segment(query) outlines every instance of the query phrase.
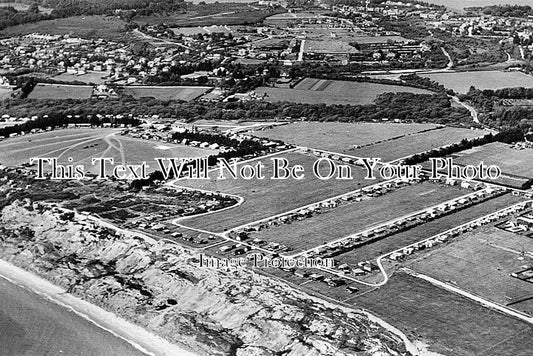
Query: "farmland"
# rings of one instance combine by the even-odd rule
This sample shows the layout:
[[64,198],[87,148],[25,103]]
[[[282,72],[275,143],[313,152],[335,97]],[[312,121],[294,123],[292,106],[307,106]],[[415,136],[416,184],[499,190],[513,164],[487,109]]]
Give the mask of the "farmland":
[[159,142],[138,139],[117,135],[118,130],[110,129],[65,129],[17,137],[0,142],[0,163],[7,165],[20,165],[24,163],[28,163],[31,157],[57,157],[60,163],[65,164],[70,156],[73,160],[70,164],[84,164],[87,171],[95,172],[96,167],[91,166],[91,158],[96,157],[107,157],[114,158],[115,163],[139,164],[145,161],[149,164],[148,172],[158,168],[154,157],[194,157],[205,156],[215,153],[215,151]]
[[521,300],[533,298],[533,284],[511,277],[509,274],[522,270],[525,264],[531,266],[531,260],[519,258],[522,250],[533,254],[533,240],[527,237],[500,230],[494,227],[487,227],[482,230],[470,232],[462,235],[456,242],[422,252],[416,259],[408,263],[409,267],[421,273],[442,281],[453,280],[455,286],[467,291],[503,305],[514,303],[511,307],[533,316],[533,310],[529,304],[515,303]]
[[261,162],[266,166],[264,170],[265,179],[260,180],[256,179],[248,180],[240,178],[236,180],[229,179],[217,180],[218,170],[213,172],[209,181],[191,180],[184,179],[177,181],[175,185],[217,191],[242,196],[246,199],[242,204],[234,208],[221,212],[205,216],[192,217],[182,221],[182,225],[218,232],[288,211],[344,193],[375,183],[377,181],[364,180],[367,171],[359,167],[353,166],[353,180],[335,180],[321,181],[312,172],[312,165],[317,159],[301,153],[292,152],[290,153],[281,153],[277,156],[288,159],[291,166],[299,164],[305,168],[305,178],[301,180],[290,179],[282,180],[272,180],[272,163],[270,159],[265,159]]
[[478,89],[499,89],[513,87],[533,87],[533,77],[523,73],[517,72],[487,71],[476,71],[472,72],[437,73],[431,74],[423,74],[422,76],[438,82],[446,87],[446,88],[451,89],[458,93],[464,93],[468,92],[469,88],[473,86]]
[[443,129],[414,134],[389,141],[353,150],[352,155],[359,157],[380,157],[385,162],[393,161],[418,153],[424,152],[436,148],[460,142],[463,139],[470,139],[486,135],[489,132],[481,130],[472,130],[460,128],[446,127]]
[[125,22],[116,17],[98,16],[76,16],[72,17],[41,21],[33,23],[27,23],[6,28],[0,32],[4,36],[18,36],[33,33],[45,33],[54,35],[56,34],[60,35],[67,34],[87,38],[102,38],[110,40],[132,40],[126,36]]
[[363,146],[423,131],[436,129],[438,126],[431,124],[406,124],[372,123],[308,122],[295,122],[289,124],[251,132],[256,136],[279,140],[301,146],[342,153],[350,154],[354,145]]
[[88,99],[92,96],[93,90],[92,86],[53,84],[46,84],[38,83],[28,97],[30,99]]
[[321,214],[299,221],[263,230],[253,236],[266,241],[272,241],[294,248],[298,252],[353,234],[389,221],[457,197],[471,193],[471,191],[454,187],[449,187],[429,182],[425,182],[400,188],[382,196],[344,205],[329,212]]
[[517,150],[512,148],[507,144],[496,142],[495,143],[491,143],[454,154],[454,162],[462,165],[477,164],[481,161],[488,165],[496,165],[501,168],[503,173],[528,178],[533,178],[533,171],[530,165],[524,164],[524,162],[533,162],[533,150],[531,149]]
[[463,356],[479,355],[490,356],[512,355],[517,356],[528,356],[533,348],[533,329],[527,324],[481,306],[465,298],[436,287],[425,281],[403,273],[399,272],[394,274],[386,285],[353,300],[359,306],[367,309],[381,317],[386,321],[404,330],[409,338],[421,339],[430,345],[429,350],[446,355]]
[[211,89],[211,87],[193,86],[173,86],[165,87],[157,86],[159,87],[147,86],[126,86],[118,91],[123,95],[127,95],[137,99],[145,97],[151,97],[160,100],[173,100],[192,101],[204,94]]
[[407,92],[421,94],[432,94],[426,90],[408,87],[392,85],[331,80],[326,80],[307,78],[296,85],[294,89],[265,87],[260,87],[256,89],[256,93],[260,96],[265,96],[265,100],[272,102],[286,101],[290,102],[314,104],[322,103],[330,105],[336,104],[345,105],[359,105],[372,104],[379,94],[390,92]]
[[358,262],[370,260],[374,259],[382,255],[396,250],[408,245],[425,239],[448,230],[454,227],[476,219],[521,201],[519,198],[507,194],[502,196],[494,198],[482,203],[464,209],[458,212],[444,216],[407,230],[387,237],[381,240],[360,247],[353,251],[348,252],[337,257],[341,261],[355,266]]

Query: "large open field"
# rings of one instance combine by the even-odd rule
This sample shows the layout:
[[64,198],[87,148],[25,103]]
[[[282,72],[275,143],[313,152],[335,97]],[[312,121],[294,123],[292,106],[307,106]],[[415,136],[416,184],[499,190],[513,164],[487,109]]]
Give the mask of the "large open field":
[[28,97],[30,99],[88,99],[92,96],[93,90],[92,86],[75,85],[53,84],[48,84],[38,83]]
[[300,252],[343,237],[347,236],[401,217],[457,197],[471,193],[471,191],[455,187],[446,186],[429,182],[425,182],[404,187],[379,197],[352,203],[318,215],[299,221],[263,230],[254,235],[266,241],[273,241],[294,248],[295,252]]
[[279,140],[301,146],[341,153],[353,154],[353,145],[362,146],[378,142],[437,128],[437,126],[432,124],[406,124],[372,123],[308,122],[295,122],[287,125],[277,126],[263,130],[255,130],[252,134],[256,136]]
[[139,164],[146,160],[149,166],[148,172],[159,168],[153,158],[164,157],[194,157],[207,156],[215,153],[215,151],[134,138],[117,135],[117,129],[63,129],[44,133],[22,136],[5,140],[0,143],[0,163],[7,165],[20,165],[24,163],[28,163],[31,157],[57,157],[60,163],[66,164],[69,157],[73,159],[71,164],[84,164],[87,172],[96,172],[96,167],[92,166],[91,161],[93,157],[107,157],[114,158],[116,164]]
[[519,302],[525,299],[533,299],[533,284],[510,276],[510,274],[524,269],[524,265],[533,266],[533,260],[520,258],[520,253],[524,251],[533,254],[533,239],[498,229],[494,227],[486,227],[486,228],[467,233],[452,243],[422,252],[416,255],[416,259],[408,262],[409,267],[420,273],[427,275],[442,281],[452,280],[457,287],[502,305],[512,304],[510,307],[533,316],[533,309],[531,304]]
[[8,27],[0,32],[1,36],[15,36],[24,35],[32,33],[63,34],[68,34],[85,38],[102,38],[112,40],[132,40],[126,36],[125,22],[113,16],[76,16],[72,17],[41,21],[33,23],[27,23],[15,26]]
[[472,130],[460,128],[447,127],[442,129],[414,134],[393,140],[353,150],[352,155],[359,157],[380,157],[385,162],[397,160],[414,154],[424,152],[436,148],[460,142],[463,139],[470,139],[483,136],[489,132],[481,130]]
[[491,199],[487,201],[439,218],[399,233],[387,237],[381,240],[360,247],[354,250],[338,256],[337,259],[355,266],[358,262],[372,260],[382,255],[396,250],[408,245],[425,239],[448,230],[454,227],[476,219],[514,204],[522,201],[518,198],[508,194]]
[[204,94],[211,89],[211,87],[193,86],[171,86],[167,87],[155,86],[128,86],[120,89],[120,93],[124,95],[129,95],[137,99],[145,97],[151,97],[160,100],[175,100],[192,101]]
[[55,80],[61,81],[80,82],[95,84],[100,84],[105,82],[105,77],[109,76],[109,72],[105,71],[92,71],[85,74],[80,75],[74,74],[62,73],[51,78]]
[[355,298],[351,302],[372,312],[400,329],[413,339],[421,339],[430,345],[429,349],[443,355],[464,356],[529,356],[533,347],[533,329],[530,325],[486,308],[461,296],[454,294],[432,285],[428,282],[406,274],[399,272],[392,276],[387,284],[371,292]]
[[433,74],[423,74],[422,76],[436,81],[448,88],[460,93],[467,93],[469,89],[472,85],[478,89],[497,89],[513,87],[533,87],[533,76],[518,72],[486,71],[475,71],[473,72],[437,73]]
[[265,100],[272,102],[287,101],[291,102],[315,104],[320,103],[328,104],[357,105],[371,104],[381,94],[388,92],[408,92],[422,94],[431,94],[431,92],[421,89],[400,86],[370,83],[364,83],[345,81],[313,79],[314,78],[305,78],[293,89],[265,87],[260,87],[256,89],[256,93],[261,96],[266,95]]
[[454,162],[458,164],[465,165],[471,164],[478,165],[481,161],[488,165],[498,165],[504,173],[527,178],[533,178],[533,169],[531,164],[524,164],[527,162],[533,162],[533,149],[526,149],[522,150],[512,149],[508,144],[497,142],[491,143],[454,154]]
[[203,189],[239,195],[246,198],[242,205],[225,211],[204,216],[192,217],[181,222],[186,226],[218,232],[282,213],[344,193],[358,189],[364,186],[376,183],[378,181],[365,180],[366,170],[359,167],[353,166],[353,180],[338,180],[320,181],[312,172],[312,165],[317,159],[301,153],[292,152],[290,153],[280,153],[278,157],[286,158],[292,166],[298,164],[303,166],[305,170],[305,178],[301,180],[290,179],[282,180],[271,180],[272,172],[272,162],[269,158],[260,160],[266,166],[264,170],[265,179],[261,180],[256,179],[248,180],[241,179],[234,180],[230,179],[220,180],[215,179],[219,171],[212,172],[210,181],[190,180],[184,179],[176,182],[176,185]]

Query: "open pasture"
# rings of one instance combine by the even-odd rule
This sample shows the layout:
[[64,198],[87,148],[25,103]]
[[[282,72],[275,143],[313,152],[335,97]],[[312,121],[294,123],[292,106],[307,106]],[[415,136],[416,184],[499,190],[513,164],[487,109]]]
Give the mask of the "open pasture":
[[255,90],[260,97],[265,95],[265,100],[272,102],[286,101],[291,102],[312,104],[345,105],[359,105],[372,104],[377,97],[381,94],[389,92],[407,92],[419,94],[433,94],[429,91],[410,87],[392,85],[333,80],[324,80],[309,78],[305,78],[293,89],[265,87],[260,87]]
[[54,84],[50,84],[38,83],[28,97],[30,99],[88,99],[92,96],[93,90],[93,86],[74,85]]
[[213,88],[209,87],[195,86],[170,86],[166,87],[158,86],[126,86],[118,91],[123,95],[127,95],[137,99],[148,97],[154,98],[160,100],[173,100],[190,101],[194,100]]
[[421,74],[421,76],[431,79],[458,93],[467,93],[470,87],[473,86],[477,89],[497,89],[517,87],[533,87],[533,76],[518,72],[488,71],[474,71],[472,72],[454,72],[427,74]]
[[90,129],[81,128],[77,129],[65,129],[36,134],[21,136],[0,141],[0,163],[11,166],[15,166],[28,163],[31,157],[39,157],[58,158],[59,164],[68,164],[68,158],[72,158],[72,165],[80,164],[85,166],[86,172],[96,173],[97,166],[92,166],[92,158],[97,157],[113,158],[116,164],[139,164],[146,161],[149,166],[148,171],[157,170],[158,166],[154,159],[160,157],[195,157],[206,156],[217,153],[215,151],[155,141],[138,139],[119,135],[117,129]]
[[469,190],[428,182],[403,187],[382,196],[348,204],[318,215],[302,220],[266,229],[254,234],[254,236],[266,241],[279,243],[291,247],[297,252],[303,251],[353,234],[438,204],[470,193]]
[[0,32],[4,36],[8,37],[24,35],[34,33],[45,33],[53,35],[57,35],[69,34],[73,36],[78,36],[84,38],[102,38],[110,40],[132,40],[126,36],[125,22],[119,19],[115,16],[107,16],[95,15],[93,16],[75,16],[64,18],[40,21],[33,23],[26,23],[8,27]]
[[347,154],[353,154],[353,145],[363,146],[381,141],[388,140],[406,135],[411,135],[423,131],[436,129],[438,126],[431,124],[401,124],[379,123],[359,123],[323,122],[294,122],[287,125],[274,126],[263,130],[254,130],[252,134],[259,137],[264,137],[306,147]]
[[533,170],[530,164],[525,162],[533,162],[533,149],[526,149],[520,150],[511,148],[508,144],[498,142],[494,142],[467,150],[454,154],[454,162],[463,165],[470,165],[468,164],[478,165],[481,161],[488,165],[494,165],[499,166],[503,173],[528,178],[533,178]]
[[[255,179],[246,180],[241,178],[220,180],[216,179],[219,174],[218,170],[212,172],[209,181],[183,179],[176,181],[175,185],[220,192],[242,196],[245,200],[242,204],[231,209],[203,216],[188,218],[180,223],[186,226],[216,232],[220,232],[285,212],[332,197],[358,189],[364,186],[376,183],[378,181],[365,180],[366,170],[359,167],[353,166],[353,180],[338,180],[332,179],[325,181],[319,179],[312,173],[312,165],[316,162],[316,158],[298,152],[280,153],[274,157],[286,158],[291,166],[300,165],[304,167],[305,178],[300,180],[290,178],[282,180],[272,180],[273,163],[271,158],[264,158],[259,160],[266,166],[263,170],[265,178],[261,180]],[[249,163],[257,164],[257,159]],[[321,173],[326,174],[322,168]]]
[[398,271],[393,275],[387,284],[373,291],[351,300],[358,307],[362,307],[377,315],[406,333],[407,337],[429,343],[429,350],[443,355],[466,356],[478,355],[489,356],[500,356],[504,355],[523,356],[530,355],[533,345],[533,329],[528,324],[486,308],[461,296],[449,292],[433,285],[428,282]]
[[53,77],[54,80],[68,82],[81,82],[89,84],[100,84],[105,82],[105,78],[109,76],[109,72],[105,71],[92,71],[85,74],[78,75],[76,74],[62,73]]
[[476,219],[522,201],[521,198],[507,194],[502,196],[496,197],[484,202],[461,210],[455,213],[449,214],[402,232],[392,235],[380,240],[340,255],[336,257],[340,261],[351,265],[355,265],[359,262],[373,260],[382,255],[389,253],[406,246],[444,232],[452,228]]
[[533,310],[530,305],[520,303],[521,300],[533,299],[533,284],[511,277],[510,274],[524,269],[525,265],[532,266],[531,260],[520,258],[522,251],[533,254],[533,239],[498,229],[494,227],[487,227],[482,230],[469,232],[461,236],[453,243],[444,245],[439,248],[427,250],[415,255],[416,259],[408,262],[409,267],[420,273],[430,276],[441,281],[447,281],[452,280],[457,287],[502,305],[513,304],[509,307],[533,316]]
[[473,130],[461,128],[446,127],[441,129],[409,135],[393,140],[353,150],[352,155],[359,157],[377,157],[381,158],[383,162],[388,162],[397,160],[417,153],[421,153],[426,151],[455,143],[459,143],[462,139],[470,139],[486,135],[488,132],[481,130]]

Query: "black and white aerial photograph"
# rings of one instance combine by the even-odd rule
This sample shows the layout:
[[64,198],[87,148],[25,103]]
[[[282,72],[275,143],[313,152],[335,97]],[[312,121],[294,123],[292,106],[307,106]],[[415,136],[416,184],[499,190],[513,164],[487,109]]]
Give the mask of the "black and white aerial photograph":
[[0,0],[0,356],[533,356],[533,0]]

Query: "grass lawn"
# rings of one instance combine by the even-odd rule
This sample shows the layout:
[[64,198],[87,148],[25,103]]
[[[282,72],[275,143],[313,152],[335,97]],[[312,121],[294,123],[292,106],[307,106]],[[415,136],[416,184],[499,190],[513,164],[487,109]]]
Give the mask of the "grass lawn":
[[351,191],[378,182],[364,179],[367,171],[362,168],[353,166],[353,180],[335,180],[321,181],[312,172],[312,165],[316,161],[316,157],[300,153],[292,152],[290,153],[280,153],[278,157],[286,158],[292,166],[299,164],[305,168],[305,178],[301,180],[290,179],[282,180],[272,180],[272,162],[270,158],[260,160],[265,166],[264,173],[266,179],[260,180],[256,179],[248,180],[240,178],[236,180],[231,179],[219,180],[214,179],[218,176],[218,171],[212,173],[210,181],[190,180],[179,180],[176,185],[203,189],[239,195],[245,198],[244,203],[238,207],[221,212],[199,217],[192,217],[182,222],[186,226],[204,229],[209,231],[218,232],[278,214]]
[[137,99],[145,97],[151,97],[160,100],[175,100],[192,101],[204,94],[211,89],[211,87],[191,86],[176,86],[162,87],[160,86],[156,87],[152,86],[128,86],[121,89],[119,92],[124,95],[129,95]]
[[358,157],[381,157],[383,162],[389,162],[415,154],[427,151],[432,149],[459,142],[464,138],[469,139],[484,136],[488,132],[481,130],[471,130],[462,128],[444,127],[446,128],[411,135],[403,137],[397,139],[358,149],[353,150],[352,154]]
[[126,35],[125,22],[115,17],[99,16],[77,16],[58,19],[41,21],[33,23],[28,23],[10,27],[0,31],[0,34],[7,37],[24,35],[32,33],[45,33],[55,35],[69,34],[85,38],[102,38],[110,40],[127,40],[131,39]]
[[447,200],[471,193],[471,191],[455,187],[451,187],[429,182],[425,182],[404,187],[379,197],[352,203],[303,220],[266,229],[254,234],[253,237],[258,237],[266,241],[273,241],[294,248],[296,253],[364,230],[369,228],[440,203]]
[[348,154],[353,154],[353,145],[362,146],[407,135],[414,134],[421,131],[430,130],[437,128],[437,126],[432,124],[403,124],[381,123],[352,123],[330,122],[294,122],[287,125],[275,126],[262,130],[253,131],[252,134],[256,136],[279,140],[301,146]]
[[507,194],[502,196],[496,197],[480,204],[475,205],[455,213],[444,216],[400,233],[395,234],[370,244],[362,246],[356,249],[335,257],[342,262],[354,265],[362,261],[372,260],[384,254],[425,239],[448,230],[454,227],[517,203],[521,201],[520,198]]
[[[533,283],[526,282],[510,276],[511,273],[522,270],[524,265],[532,266],[533,262],[531,259],[519,259],[520,255],[509,251],[509,249],[519,252],[523,250],[533,253],[533,239],[501,230],[495,227],[489,226],[482,229],[466,233],[452,243],[442,245],[437,248],[427,250],[413,255],[416,259],[406,262],[410,268],[444,282],[451,280],[460,288],[500,304],[504,305],[533,297]],[[515,303],[511,307],[533,316],[532,304]]]
[[74,85],[52,84],[46,84],[38,83],[28,97],[30,99],[88,99],[92,96],[93,88],[92,86]]
[[533,348],[533,328],[525,323],[486,308],[463,297],[434,286],[428,282],[408,275],[404,273],[395,273],[386,285],[353,300],[356,305],[366,309],[375,314],[404,331],[411,339],[421,339],[430,345],[429,349],[444,355],[465,356],[479,355],[488,356],[500,356],[504,355],[523,356],[530,355]]
[[530,164],[524,164],[527,162],[533,162],[533,149],[516,150],[511,148],[508,144],[497,142],[491,143],[454,154],[454,162],[458,164],[465,165],[472,164],[477,165],[482,161],[487,165],[495,165],[501,168],[502,172],[507,174],[529,178],[533,178],[533,170]]
[[254,91],[261,96],[266,95],[265,100],[272,102],[286,101],[290,102],[316,104],[321,103],[331,105],[335,104],[348,105],[357,105],[372,104],[377,97],[381,94],[389,92],[408,92],[420,94],[433,94],[426,90],[401,86],[371,83],[366,83],[332,80],[322,80],[310,78],[306,78],[293,89],[265,87],[259,87]]
[[92,167],[92,157],[106,157],[113,158],[116,164],[139,164],[146,161],[149,166],[148,171],[159,169],[154,157],[194,157],[207,156],[215,153],[216,151],[154,141],[138,139],[125,136],[113,135],[119,130],[113,129],[70,129],[56,130],[44,133],[27,135],[0,141],[0,163],[7,165],[20,165],[24,163],[28,163],[31,157],[57,157],[60,164],[66,164],[69,157],[73,159],[72,164],[84,164],[87,172],[96,172],[96,166]]
[[472,85],[478,89],[499,89],[513,87],[533,87],[533,76],[518,72],[486,71],[474,71],[472,72],[438,73],[432,74],[423,74],[422,76],[438,82],[448,88],[460,93],[467,93],[469,89]]

